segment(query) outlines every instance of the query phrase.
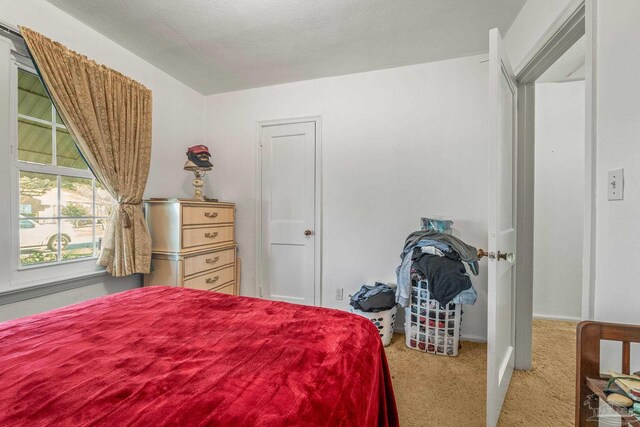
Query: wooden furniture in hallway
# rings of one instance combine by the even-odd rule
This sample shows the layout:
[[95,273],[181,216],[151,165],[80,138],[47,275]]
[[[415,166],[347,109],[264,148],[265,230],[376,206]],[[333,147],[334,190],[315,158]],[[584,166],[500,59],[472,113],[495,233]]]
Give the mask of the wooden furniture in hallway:
[[[575,422],[576,426],[598,426],[598,420],[593,417],[598,415],[597,410],[599,403],[598,398],[606,402],[605,391],[609,377],[600,373],[600,341],[604,340],[621,342],[622,352],[622,374],[630,374],[630,353],[631,343],[640,343],[640,326],[589,321],[582,321],[577,327],[576,407]],[[621,426],[633,426],[640,427],[640,421],[621,408],[614,406],[610,407],[621,416]]]
[[145,200],[145,214],[152,240],[152,272],[144,277],[144,286],[162,285],[179,286],[189,288],[214,291],[234,295],[238,295],[236,248],[236,243],[234,239],[235,205],[231,203],[204,202],[187,199],[159,200]]

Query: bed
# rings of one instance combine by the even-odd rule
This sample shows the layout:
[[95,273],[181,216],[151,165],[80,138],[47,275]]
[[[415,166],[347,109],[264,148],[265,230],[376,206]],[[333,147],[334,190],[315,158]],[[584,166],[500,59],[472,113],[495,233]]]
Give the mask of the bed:
[[397,426],[398,419],[388,366],[377,330],[368,320],[345,312],[174,287],[149,287],[127,291],[21,319],[0,324],[0,425],[23,426],[64,425],[203,426]]

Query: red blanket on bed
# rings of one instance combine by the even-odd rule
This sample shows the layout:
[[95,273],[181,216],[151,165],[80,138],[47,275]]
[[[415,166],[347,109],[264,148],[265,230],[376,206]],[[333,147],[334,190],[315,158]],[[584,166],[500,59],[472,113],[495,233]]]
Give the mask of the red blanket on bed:
[[85,425],[192,426],[397,426],[398,419],[387,362],[376,328],[366,319],[340,311],[178,288],[156,287],[132,290],[26,318],[0,324],[0,426],[76,426]]

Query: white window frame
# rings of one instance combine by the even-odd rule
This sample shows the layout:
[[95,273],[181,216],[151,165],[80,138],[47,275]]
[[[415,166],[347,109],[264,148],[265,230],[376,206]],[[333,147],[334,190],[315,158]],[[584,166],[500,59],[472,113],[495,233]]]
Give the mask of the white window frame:
[[[19,176],[20,171],[50,174],[58,176],[58,191],[60,191],[60,175],[92,179],[92,186],[94,197],[92,216],[95,222],[95,202],[96,180],[93,174],[89,169],[85,170],[18,161],[18,118],[22,117],[18,112],[18,70],[20,69],[36,74],[35,70],[29,59],[12,51],[9,55],[9,62],[10,66],[8,83],[9,87],[9,152],[11,181],[10,185],[11,195],[10,199],[11,259],[9,264],[10,270],[10,288],[20,288],[32,286],[59,280],[103,274],[106,270],[96,264],[97,256],[88,257],[74,260],[58,261],[50,263],[27,266],[20,265],[20,229],[18,225],[20,221]],[[52,155],[55,160],[56,154],[55,130],[52,137]],[[52,123],[42,121],[59,128],[56,122],[55,113],[52,113]],[[93,230],[93,240],[95,243],[95,224]],[[25,116],[27,120],[34,121],[33,118]],[[62,224],[58,219],[58,230]]]

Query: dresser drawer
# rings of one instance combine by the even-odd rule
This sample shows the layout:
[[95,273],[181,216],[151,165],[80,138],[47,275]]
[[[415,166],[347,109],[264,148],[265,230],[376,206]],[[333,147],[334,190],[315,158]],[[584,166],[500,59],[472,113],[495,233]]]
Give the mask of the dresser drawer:
[[188,279],[184,281],[184,287],[188,288],[204,290],[211,290],[222,287],[221,285],[223,285],[234,280],[234,266],[232,265],[223,269]]
[[212,291],[225,294],[231,295],[235,295],[235,281],[231,283],[227,284],[218,288],[212,289]]
[[201,248],[207,246],[214,246],[219,244],[233,241],[233,225],[228,226],[192,228],[188,229],[186,228],[182,230],[182,248],[185,250]]
[[189,205],[184,205],[182,208],[182,225],[188,226],[191,225],[204,225],[215,224],[234,223],[234,207],[209,206]]
[[186,257],[184,261],[184,272],[185,276],[189,276],[220,267],[234,262],[235,248],[219,251],[206,253],[204,254]]

